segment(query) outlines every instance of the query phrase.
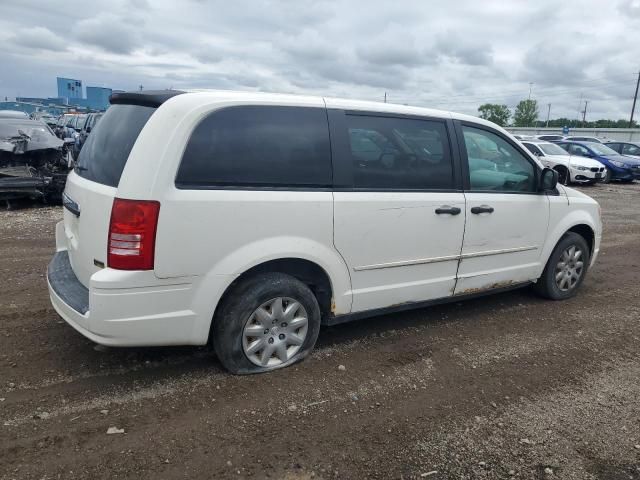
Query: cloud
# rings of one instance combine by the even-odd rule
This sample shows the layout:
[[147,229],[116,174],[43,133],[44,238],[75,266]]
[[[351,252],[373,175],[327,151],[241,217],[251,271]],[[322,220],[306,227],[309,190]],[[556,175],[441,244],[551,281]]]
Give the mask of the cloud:
[[25,47],[31,49],[55,51],[65,51],[67,46],[65,41],[46,27],[36,26],[31,28],[21,28],[15,35],[11,37],[9,41],[13,44],[20,47]]
[[446,57],[450,60],[459,63],[472,66],[490,66],[493,62],[493,47],[485,41],[477,39],[475,36],[467,35],[461,35],[457,33],[450,32],[439,36],[436,43],[435,50],[440,56]]
[[541,0],[534,2],[505,2],[501,0],[443,2],[367,0],[210,0],[177,2],[168,0],[92,0],[89,18],[86,0],[66,0],[64,7],[31,0],[5,3],[0,20],[0,40],[4,40],[3,73],[0,77],[0,96],[55,96],[55,76],[64,75],[82,79],[86,83],[123,89],[152,88],[217,88],[259,90],[381,100],[386,92],[390,101],[445,109],[474,114],[481,103],[502,103],[512,106],[529,95],[529,82],[533,82],[532,97],[543,103],[553,103],[553,115],[574,115],[581,97],[589,100],[589,115],[613,118],[628,116],[640,49],[635,40],[640,12],[640,0],[618,0],[609,8],[602,8],[602,0],[583,0],[579,9],[569,2]]
[[73,30],[75,36],[78,41],[87,43],[98,47],[107,52],[117,54],[127,54],[132,52],[137,48],[143,45],[141,36],[139,30],[140,25],[134,25],[131,20],[112,13],[103,13],[93,17],[81,20]]
[[623,14],[635,18],[640,18],[640,0],[623,0],[618,6],[619,11]]
[[356,49],[357,56],[371,64],[384,66],[393,65],[398,65],[409,67],[430,63],[432,52],[427,53],[416,46],[414,38],[410,35],[398,31],[391,33],[387,32],[386,34],[367,42]]

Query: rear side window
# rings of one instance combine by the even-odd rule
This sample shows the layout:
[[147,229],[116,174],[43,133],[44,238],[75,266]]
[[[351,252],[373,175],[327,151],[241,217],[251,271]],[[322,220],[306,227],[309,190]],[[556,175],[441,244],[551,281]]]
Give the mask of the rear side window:
[[213,113],[202,121],[193,132],[184,153],[176,178],[176,186],[180,188],[241,187],[329,187],[332,183],[331,155],[327,116],[324,108],[301,107],[241,106],[227,108]]
[[580,156],[588,156],[590,151],[586,148],[580,145],[574,144],[567,144],[567,149],[570,154]]
[[117,187],[129,155],[143,127],[154,112],[156,108],[134,105],[119,105],[111,105],[96,127],[88,137],[80,153],[75,171],[79,175],[89,180],[113,187]]
[[528,143],[523,143],[523,144],[532,154],[537,155],[542,155],[542,153],[535,145]]
[[453,189],[453,169],[446,128],[444,122],[388,117],[381,117],[361,115],[347,115],[346,119],[349,136],[354,187],[361,188],[409,190],[436,189]]

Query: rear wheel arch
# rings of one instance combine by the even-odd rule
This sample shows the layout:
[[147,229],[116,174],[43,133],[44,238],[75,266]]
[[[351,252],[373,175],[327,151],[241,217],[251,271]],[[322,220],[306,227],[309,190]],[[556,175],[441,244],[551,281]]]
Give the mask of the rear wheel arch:
[[216,316],[219,306],[238,285],[247,280],[257,275],[264,273],[281,273],[289,275],[299,280],[303,283],[308,286],[315,296],[318,302],[323,319],[332,314],[333,296],[333,285],[330,277],[324,268],[312,261],[300,258],[293,257],[291,258],[282,258],[267,261],[254,266],[245,271],[234,280],[225,290],[220,299],[213,315],[212,324],[216,321]]

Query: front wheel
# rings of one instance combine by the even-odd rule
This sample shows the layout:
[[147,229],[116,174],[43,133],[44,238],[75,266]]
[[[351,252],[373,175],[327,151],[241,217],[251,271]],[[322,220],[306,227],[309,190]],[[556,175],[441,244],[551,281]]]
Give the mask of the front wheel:
[[311,352],[318,336],[320,325],[320,310],[316,297],[306,284],[289,275],[278,273],[260,274],[240,282],[223,300],[214,319],[211,338],[216,353],[222,364],[232,373],[245,374],[265,372],[290,365],[303,359]]
[[585,277],[588,268],[590,255],[588,244],[582,236],[572,232],[567,232],[558,243],[553,251],[541,276],[535,285],[535,290],[543,297],[555,300],[563,300],[574,296]]
[[569,171],[564,168],[559,168],[556,170],[558,173],[558,183],[559,183],[565,186],[568,186],[570,182],[570,175]]
[[605,175],[602,181],[602,183],[609,184],[611,181],[612,174],[610,169],[606,168],[605,169]]

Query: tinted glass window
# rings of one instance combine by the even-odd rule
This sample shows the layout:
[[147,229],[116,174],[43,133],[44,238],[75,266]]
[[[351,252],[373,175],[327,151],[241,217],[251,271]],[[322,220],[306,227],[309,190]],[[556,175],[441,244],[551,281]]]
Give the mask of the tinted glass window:
[[530,192],[536,191],[535,166],[522,153],[501,137],[486,130],[463,126],[463,132],[468,158],[471,190],[480,191]]
[[590,149],[599,155],[616,155],[617,153],[616,151],[600,143],[590,142],[588,145]]
[[640,155],[640,147],[632,144],[625,144],[622,149],[622,153],[628,155],[636,155],[636,156]]
[[359,188],[409,189],[453,189],[453,169],[445,123],[435,121],[352,115],[347,115],[346,119],[350,142],[351,158],[354,176],[354,187]]
[[607,146],[612,149],[619,153],[623,150],[623,144],[617,143],[607,143]]
[[539,147],[545,154],[550,155],[557,155],[568,156],[568,152],[559,146],[555,144],[550,143],[547,143],[539,145]]
[[326,111],[321,108],[292,107],[248,106],[227,108],[213,113],[202,121],[193,132],[185,151],[176,179],[176,185],[181,188],[215,186],[262,186],[327,187],[332,184],[332,176],[329,135]]
[[75,171],[81,176],[90,180],[113,187],[117,187],[123,170],[132,148],[139,134],[146,123],[156,108],[131,105],[111,105],[100,121],[100,122],[88,137],[80,153]]
[[590,154],[589,150],[586,148],[580,145],[574,144],[567,144],[566,148],[568,152],[572,155],[583,156],[589,156]]
[[531,153],[539,155],[542,155],[542,153],[539,148],[532,144],[528,143],[523,143],[523,144]]

